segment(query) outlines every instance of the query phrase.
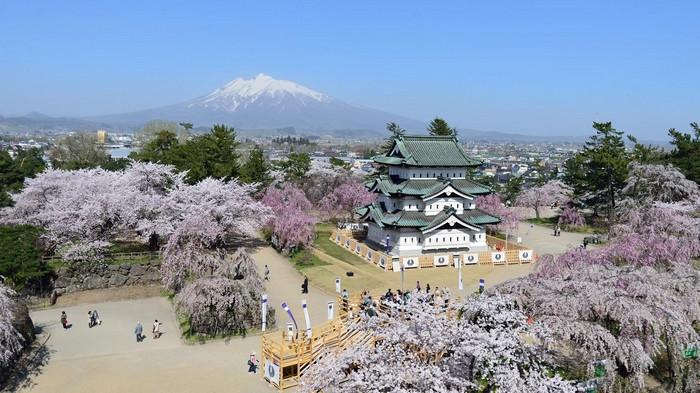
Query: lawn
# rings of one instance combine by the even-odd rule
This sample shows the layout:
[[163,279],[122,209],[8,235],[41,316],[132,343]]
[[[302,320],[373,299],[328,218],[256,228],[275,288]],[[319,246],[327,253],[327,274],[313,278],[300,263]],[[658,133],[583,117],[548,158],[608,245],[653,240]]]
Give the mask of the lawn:
[[332,224],[318,224],[316,227],[316,234],[315,247],[319,249],[328,255],[354,265],[366,265],[368,262],[360,257],[335,243],[330,239],[331,233],[334,228]]
[[320,266],[328,265],[328,263],[322,260],[315,255],[309,250],[303,250],[293,254],[289,258],[293,265],[298,271],[303,272],[309,269]]

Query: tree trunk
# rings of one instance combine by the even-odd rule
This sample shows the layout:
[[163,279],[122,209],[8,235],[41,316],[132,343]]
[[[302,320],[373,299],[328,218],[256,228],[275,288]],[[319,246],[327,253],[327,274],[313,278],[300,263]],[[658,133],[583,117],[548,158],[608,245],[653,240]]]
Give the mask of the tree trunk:
[[536,215],[536,219],[538,219],[539,221],[540,217],[539,206],[535,206],[534,208]]

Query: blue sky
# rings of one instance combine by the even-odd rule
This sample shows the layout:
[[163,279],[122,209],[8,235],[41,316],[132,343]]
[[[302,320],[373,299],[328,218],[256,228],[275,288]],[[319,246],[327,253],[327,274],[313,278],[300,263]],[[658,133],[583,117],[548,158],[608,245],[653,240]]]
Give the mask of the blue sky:
[[307,1],[54,1],[4,0],[0,2],[0,114],[7,115],[38,111],[53,115],[90,115],[124,112],[169,104],[200,96],[238,76],[252,77],[260,71],[279,79],[289,79],[342,100],[424,120],[439,114],[457,127],[541,135],[587,135],[592,121],[612,120],[618,128],[648,139],[665,139],[667,128],[689,129],[688,122],[700,120],[700,2],[647,1],[515,2]]

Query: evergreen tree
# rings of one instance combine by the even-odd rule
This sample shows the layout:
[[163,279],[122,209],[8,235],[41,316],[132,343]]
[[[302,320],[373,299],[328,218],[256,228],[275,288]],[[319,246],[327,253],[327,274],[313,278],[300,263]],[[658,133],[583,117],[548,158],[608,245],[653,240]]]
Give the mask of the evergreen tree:
[[678,167],[687,178],[700,183],[700,126],[695,122],[690,124],[694,133],[682,133],[672,128],[668,132],[672,139],[671,144],[675,147],[669,154],[668,159],[674,166]]
[[21,190],[25,178],[29,178],[33,177],[38,173],[44,170],[45,164],[40,150],[34,148],[26,150],[19,150],[13,159],[7,151],[0,151],[0,207],[10,206],[12,201],[8,192],[17,192]]
[[388,154],[393,144],[394,140],[400,137],[405,135],[405,130],[396,123],[392,122],[387,123],[385,128],[390,134],[385,141],[382,147],[383,154]]
[[513,205],[517,196],[522,190],[523,181],[522,177],[513,176],[509,178],[502,191],[501,194],[503,201],[510,201]]
[[241,181],[251,184],[254,183],[258,185],[256,190],[260,191],[266,188],[271,183],[271,178],[269,173],[270,167],[264,156],[263,150],[260,146],[256,145],[250,152],[248,159],[245,164],[241,167],[240,176]]
[[665,162],[666,158],[663,149],[650,145],[645,145],[638,142],[637,138],[631,135],[627,135],[627,137],[632,144],[633,142],[633,149],[631,155],[633,161],[643,164],[661,164]]
[[180,143],[176,134],[169,131],[159,131],[144,147],[141,152],[131,154],[130,158],[143,161],[173,165],[180,171],[188,171],[187,181],[192,184],[196,183],[208,177],[228,180],[239,176],[239,155],[236,150],[239,144],[236,140],[235,129],[222,125],[215,125],[208,134],[201,135],[191,139],[184,143]]
[[428,126],[427,129],[430,135],[437,136],[452,136],[457,137],[457,129],[450,127],[448,123],[442,118],[437,117],[431,121]]
[[585,144],[584,149],[566,163],[567,171],[566,180],[579,196],[587,193],[592,197],[588,199],[588,204],[595,208],[602,207],[607,208],[608,225],[613,225],[615,218],[615,210],[618,194],[623,187],[628,171],[628,166],[631,160],[630,154],[626,150],[623,138],[624,132],[614,129],[611,122],[598,123],[594,121],[593,128],[597,131]]
[[300,183],[304,178],[311,167],[311,159],[308,153],[299,153],[293,152],[288,155],[288,159],[282,161],[277,164],[280,169],[284,172],[286,180],[296,183]]

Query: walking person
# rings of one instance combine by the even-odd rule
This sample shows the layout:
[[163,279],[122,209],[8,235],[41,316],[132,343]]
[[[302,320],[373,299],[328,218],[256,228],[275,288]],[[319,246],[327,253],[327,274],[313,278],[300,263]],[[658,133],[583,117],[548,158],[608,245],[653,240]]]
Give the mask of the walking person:
[[96,325],[101,325],[101,321],[102,322],[97,311],[98,310],[93,310],[92,315],[94,319]]
[[136,337],[136,341],[138,342],[142,342],[145,337],[143,334],[143,327],[139,320],[138,320],[135,328],[134,333]]
[[416,286],[416,291],[419,292],[421,291],[420,281],[417,281]]
[[257,373],[257,370],[259,362],[256,357],[256,356],[255,352],[252,352],[249,358],[248,363],[248,372],[251,373]]
[[267,264],[266,264],[264,268],[264,279],[265,281],[269,281],[270,279],[270,270]]
[[157,319],[156,319],[153,324],[152,330],[153,338],[154,339],[158,339],[161,335],[159,328],[161,324]]
[[68,324],[67,315],[65,311],[62,311],[60,319],[61,323],[63,328],[67,330],[69,327],[70,329],[70,325]]
[[89,319],[88,323],[88,327],[91,328],[96,325],[96,322],[94,317],[92,311],[88,311],[88,315]]
[[301,287],[302,289],[302,294],[308,294],[308,277],[306,276],[304,276],[304,280]]

